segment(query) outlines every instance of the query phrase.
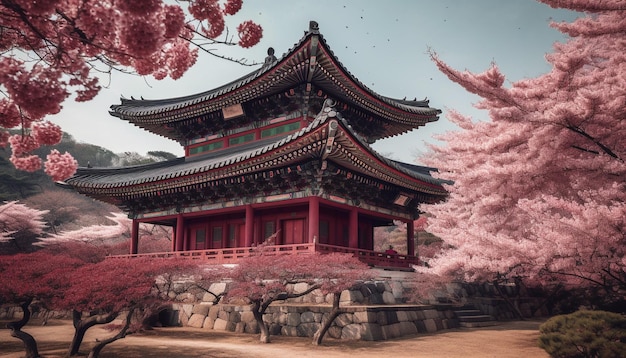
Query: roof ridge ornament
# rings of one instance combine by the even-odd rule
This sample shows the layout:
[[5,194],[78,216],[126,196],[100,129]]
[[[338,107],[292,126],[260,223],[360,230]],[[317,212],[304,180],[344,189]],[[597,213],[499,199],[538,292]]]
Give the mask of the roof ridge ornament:
[[311,20],[309,23],[309,28],[308,33],[319,34],[319,24],[315,21]]
[[264,61],[264,63],[262,67],[266,67],[270,66],[277,61],[277,59],[275,55],[275,50],[271,47],[269,47],[267,51],[267,55]]

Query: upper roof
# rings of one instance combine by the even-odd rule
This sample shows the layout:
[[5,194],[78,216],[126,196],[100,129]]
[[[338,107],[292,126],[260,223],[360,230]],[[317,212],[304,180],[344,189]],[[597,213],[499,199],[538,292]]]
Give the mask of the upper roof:
[[429,107],[429,100],[416,100],[396,99],[380,95],[372,91],[348,71],[336,57],[319,31],[316,23],[312,21],[308,33],[278,60],[273,54],[273,49],[268,50],[268,55],[262,67],[236,80],[217,88],[204,92],[182,97],[156,100],[132,99],[121,98],[121,104],[111,106],[111,114],[152,132],[178,141],[184,144],[184,140],[175,129],[175,123],[192,118],[198,118],[226,107],[259,99],[303,85],[310,91],[312,86],[332,96],[337,100],[369,115],[384,123],[380,132],[373,140],[401,134],[438,119],[439,109]]
[[297,132],[278,138],[270,138],[220,150],[203,155],[138,166],[119,168],[79,168],[74,176],[65,181],[79,192],[110,203],[119,204],[123,201],[123,197],[151,196],[162,191],[181,191],[188,190],[189,186],[221,179],[259,172],[273,168],[279,168],[316,157],[334,162],[341,167],[364,176],[376,178],[406,190],[441,198],[447,194],[442,184],[447,182],[432,177],[429,173],[435,169],[390,160],[378,154],[357,133],[356,134],[328,100],[323,109],[313,122]]

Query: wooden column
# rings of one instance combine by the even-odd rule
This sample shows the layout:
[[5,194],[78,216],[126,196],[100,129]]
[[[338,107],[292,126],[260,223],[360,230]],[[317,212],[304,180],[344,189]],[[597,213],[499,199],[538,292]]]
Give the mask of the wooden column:
[[172,253],[174,251],[176,251],[176,239],[177,227],[175,224],[172,228],[172,236],[171,249]]
[[135,219],[132,220],[131,232],[130,253],[131,254],[137,254],[138,252],[138,248],[139,226],[139,221]]
[[310,196],[309,199],[309,233],[308,242],[311,244],[319,242],[320,238],[320,196]]
[[407,222],[407,255],[412,256],[416,255],[415,254],[415,250],[414,229],[414,222],[415,221],[411,220]]
[[177,217],[176,225],[175,246],[175,251],[183,251],[184,249],[184,221],[183,214],[179,213]]
[[350,212],[349,221],[349,247],[352,248],[358,248],[359,243],[358,238],[358,211],[356,207],[353,207]]
[[253,242],[254,238],[254,211],[251,205],[249,203],[245,208],[245,247],[252,247]]

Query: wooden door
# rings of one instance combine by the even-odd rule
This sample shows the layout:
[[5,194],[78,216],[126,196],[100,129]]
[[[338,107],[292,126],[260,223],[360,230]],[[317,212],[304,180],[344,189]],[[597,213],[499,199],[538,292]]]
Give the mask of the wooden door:
[[283,220],[281,226],[282,227],[281,232],[282,240],[282,244],[286,245],[295,244],[300,244],[305,242],[305,219],[290,219],[288,220]]

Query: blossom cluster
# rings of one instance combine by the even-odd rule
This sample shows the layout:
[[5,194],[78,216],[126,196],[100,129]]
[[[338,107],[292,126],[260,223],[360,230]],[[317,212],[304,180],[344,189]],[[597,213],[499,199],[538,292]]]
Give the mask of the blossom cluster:
[[[69,0],[13,1],[0,3],[0,26],[3,30],[0,40],[0,87],[4,96],[0,100],[0,146],[12,145],[11,161],[17,168],[32,171],[40,169],[41,161],[30,153],[41,145],[53,145],[60,140],[62,133],[59,128],[43,120],[47,115],[59,113],[65,100],[72,96],[77,101],[87,101],[93,99],[101,89],[96,73],[117,70],[134,72],[140,75],[150,75],[157,79],[171,78],[178,79],[196,62],[200,47],[217,44],[231,44],[229,39],[221,41],[214,40],[223,34],[226,26],[224,16],[236,14],[242,8],[242,0],[188,0],[188,16],[180,4],[157,0],[131,1],[105,0],[86,1]],[[249,20],[238,27],[241,47],[249,47],[259,42],[262,35],[262,28]],[[47,172],[60,173],[58,167],[73,164],[67,157],[50,153],[55,160],[47,165]],[[10,138],[8,129],[21,127],[22,139]]]

